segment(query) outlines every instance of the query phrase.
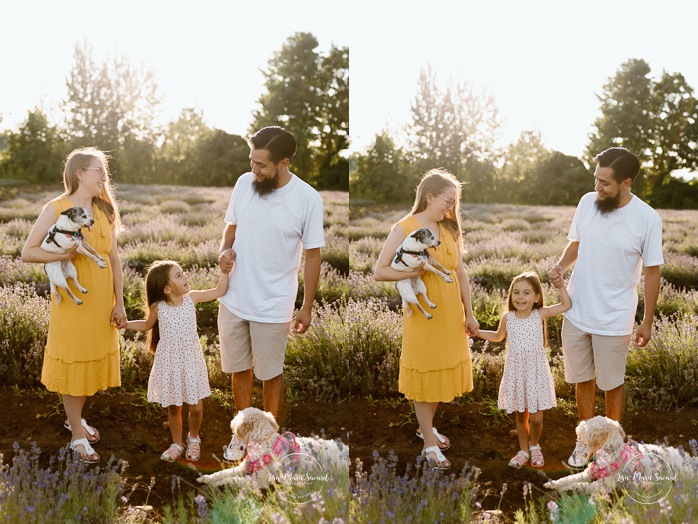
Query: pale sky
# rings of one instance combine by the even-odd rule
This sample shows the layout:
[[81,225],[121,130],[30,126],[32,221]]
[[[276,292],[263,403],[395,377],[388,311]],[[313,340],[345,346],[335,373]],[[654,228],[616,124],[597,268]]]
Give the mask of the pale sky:
[[655,77],[664,70],[683,73],[691,87],[698,88],[698,46],[695,37],[698,3],[675,0],[604,0],[565,1],[505,0],[267,0],[263,2],[233,0],[158,0],[46,1],[26,0],[0,3],[0,102],[1,128],[15,128],[38,103],[52,111],[66,94],[65,79],[72,63],[75,43],[89,40],[99,62],[106,56],[128,56],[132,64],[151,67],[165,100],[160,112],[163,124],[176,118],[183,107],[195,106],[203,110],[208,125],[245,136],[264,78],[259,71],[292,33],[308,30],[318,38],[321,51],[333,44],[350,47],[350,129],[353,150],[362,151],[384,127],[395,132],[408,122],[420,70],[431,63],[439,83],[467,82],[494,95],[503,122],[502,145],[514,140],[524,130],[538,129],[547,147],[573,155],[581,155],[599,106],[595,95],[626,59],[641,58],[648,62]]

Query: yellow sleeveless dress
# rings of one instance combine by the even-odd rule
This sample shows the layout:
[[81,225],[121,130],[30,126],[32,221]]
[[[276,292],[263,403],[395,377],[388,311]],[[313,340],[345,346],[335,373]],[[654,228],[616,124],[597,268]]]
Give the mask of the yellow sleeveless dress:
[[[407,399],[423,402],[448,402],[473,389],[471,357],[465,330],[465,313],[461,299],[459,282],[455,277],[455,268],[458,261],[458,243],[446,228],[439,225],[440,246],[429,250],[430,254],[453,274],[454,283],[448,283],[430,271],[421,276],[425,284],[428,297],[438,307],[432,310],[422,301],[423,307],[432,314],[433,318],[429,320],[420,312],[414,308],[410,317],[403,313],[403,337],[399,376],[399,390]],[[423,227],[415,217],[410,215],[398,223],[405,237],[415,230]]]
[[[112,270],[108,256],[112,246],[112,233],[109,221],[105,214],[94,206],[95,222],[91,230],[83,229],[83,235],[91,246],[105,259],[108,268],[101,268],[92,260],[79,254],[73,260],[81,284],[89,293],[82,294],[68,281],[75,295],[83,300],[83,304],[77,305],[70,296],[61,291],[62,299],[58,305],[51,296],[50,323],[44,357],[41,380],[49,391],[75,396],[90,396],[100,390],[120,385],[120,365],[118,331],[110,323],[111,312],[115,303]],[[66,197],[60,197],[47,204],[54,208],[57,220],[60,213],[75,205]]]

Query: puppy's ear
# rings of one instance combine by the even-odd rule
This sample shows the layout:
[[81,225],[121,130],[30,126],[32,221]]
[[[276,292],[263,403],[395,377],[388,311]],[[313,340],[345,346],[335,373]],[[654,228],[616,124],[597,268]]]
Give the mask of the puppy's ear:
[[604,417],[596,417],[588,422],[587,443],[590,449],[594,452],[602,448],[611,435],[612,431],[616,430],[611,421],[609,424],[609,420]]
[[253,429],[256,421],[252,418],[245,417],[236,425],[236,429],[235,433],[242,442],[247,442],[247,436]]
[[278,431],[279,427],[272,413],[270,412],[264,412],[264,414],[267,419],[274,429],[275,432]]
[[64,215],[71,219],[75,218],[78,215],[79,209],[78,207],[71,207],[62,212],[61,215]]

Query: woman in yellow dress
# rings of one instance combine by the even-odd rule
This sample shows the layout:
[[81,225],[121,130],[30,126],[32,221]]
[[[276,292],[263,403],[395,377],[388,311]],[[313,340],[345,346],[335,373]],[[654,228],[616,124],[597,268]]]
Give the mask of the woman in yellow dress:
[[[424,175],[417,189],[415,202],[410,213],[393,227],[384,245],[375,267],[374,278],[379,281],[395,281],[420,275],[427,289],[427,296],[438,308],[428,311],[434,316],[431,320],[415,309],[410,315],[404,311],[403,337],[398,389],[408,399],[413,401],[419,427],[417,435],[424,440],[422,454],[436,469],[449,469],[450,463],[442,453],[450,447],[450,440],[433,428],[433,421],[439,402],[448,402],[473,389],[471,359],[467,337],[476,333],[479,325],[473,314],[468,277],[462,261],[463,242],[459,210],[460,204],[461,183],[451,174],[441,169],[432,169]],[[421,269],[411,272],[398,271],[390,267],[396,251],[408,235],[418,228],[428,228],[440,242],[439,246],[429,250],[429,254],[455,276],[451,284],[439,276]]]
[[[89,292],[83,295],[73,286],[73,291],[84,301],[80,306],[59,288],[63,298],[58,304],[52,295],[48,337],[44,357],[41,380],[48,390],[61,394],[67,419],[64,425],[72,434],[70,445],[76,455],[85,462],[97,462],[100,458],[91,446],[100,439],[100,433],[82,418],[82,411],[87,398],[100,390],[120,385],[120,367],[118,329],[125,327],[127,321],[123,303],[123,278],[116,237],[121,228],[119,210],[111,187],[106,155],[96,148],[84,148],[73,151],[66,160],[63,176],[65,192],[45,205],[28,237],[21,255],[23,262],[42,263],[72,259],[80,282]],[[48,231],[64,210],[75,206],[83,207],[95,222],[91,229],[82,231],[84,239],[106,260],[107,268],[101,268],[92,260],[71,250],[64,254],[51,253],[40,247]]]

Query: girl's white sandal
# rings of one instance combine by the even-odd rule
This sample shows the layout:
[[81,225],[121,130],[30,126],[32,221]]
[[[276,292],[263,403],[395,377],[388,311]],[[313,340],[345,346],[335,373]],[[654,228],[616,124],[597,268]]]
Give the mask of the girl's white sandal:
[[509,461],[508,466],[518,469],[521,469],[528,461],[530,456],[529,453],[523,450],[521,450]]
[[172,443],[168,449],[161,455],[160,459],[164,461],[172,463],[178,458],[180,457],[184,449],[184,447],[176,443]]

